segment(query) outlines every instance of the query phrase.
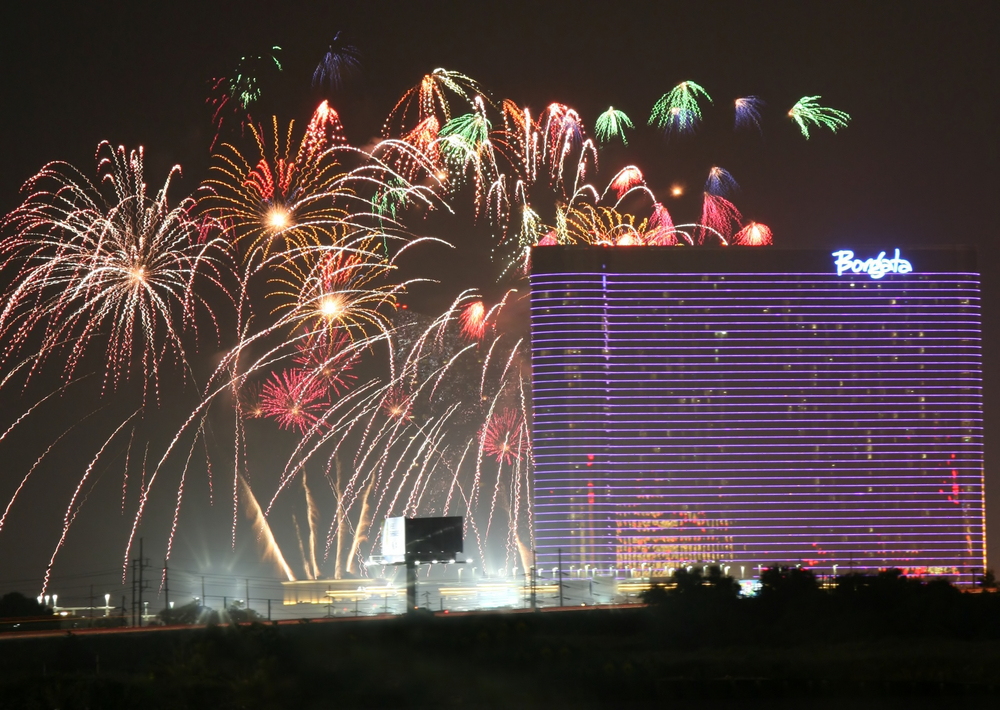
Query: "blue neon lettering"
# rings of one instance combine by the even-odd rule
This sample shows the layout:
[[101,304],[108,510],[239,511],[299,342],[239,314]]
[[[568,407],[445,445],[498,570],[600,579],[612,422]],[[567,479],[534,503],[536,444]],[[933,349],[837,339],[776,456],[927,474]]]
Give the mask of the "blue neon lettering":
[[845,272],[858,273],[867,273],[872,279],[879,279],[888,273],[908,274],[913,270],[911,263],[907,260],[900,258],[900,250],[896,248],[894,258],[886,258],[886,252],[882,251],[877,257],[864,260],[854,258],[854,252],[849,250],[840,250],[832,254],[836,259],[835,265],[837,269],[837,275],[842,276]]

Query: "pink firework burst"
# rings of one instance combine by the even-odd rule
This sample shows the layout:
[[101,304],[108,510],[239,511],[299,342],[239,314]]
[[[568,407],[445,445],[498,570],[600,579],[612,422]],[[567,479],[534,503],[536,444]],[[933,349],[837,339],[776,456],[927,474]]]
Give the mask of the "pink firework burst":
[[329,403],[328,390],[324,381],[301,369],[289,369],[272,375],[262,386],[260,400],[262,416],[275,420],[282,429],[298,429],[302,435],[315,423]]
[[648,229],[645,235],[646,243],[651,246],[674,246],[678,244],[678,238],[673,221],[667,209],[660,203],[654,203],[653,212],[649,220]]
[[772,232],[769,227],[763,224],[754,222],[751,222],[736,234],[733,239],[733,244],[747,246],[764,246],[773,244],[773,237]]
[[725,243],[729,241],[734,230],[740,227],[742,216],[733,203],[723,197],[705,192],[701,222],[702,227],[699,243],[703,243],[706,236],[711,233]]
[[460,318],[462,333],[471,340],[479,340],[484,336],[486,324],[485,322],[486,310],[483,302],[478,300],[471,303],[463,309]]
[[536,246],[549,246],[558,245],[558,240],[554,231],[549,231],[537,242]]
[[510,465],[523,456],[527,448],[527,433],[523,425],[523,420],[518,410],[506,408],[492,416],[485,429],[483,440],[483,451],[486,455],[495,457],[498,463],[504,462]]

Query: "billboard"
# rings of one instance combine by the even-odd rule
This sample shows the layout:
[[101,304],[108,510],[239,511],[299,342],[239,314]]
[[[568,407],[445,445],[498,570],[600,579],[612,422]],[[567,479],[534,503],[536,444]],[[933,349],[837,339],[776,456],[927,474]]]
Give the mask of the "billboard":
[[415,562],[442,561],[451,561],[463,552],[463,518],[459,516],[414,518],[395,517],[387,518],[383,524],[382,547],[382,563],[387,564],[395,564],[405,562],[408,555]]

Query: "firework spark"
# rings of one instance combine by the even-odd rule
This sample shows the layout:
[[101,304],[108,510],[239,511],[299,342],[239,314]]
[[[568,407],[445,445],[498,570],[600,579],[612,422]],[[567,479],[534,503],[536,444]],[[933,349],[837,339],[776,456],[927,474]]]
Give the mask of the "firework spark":
[[627,147],[628,143],[625,132],[626,128],[633,129],[634,125],[627,115],[622,111],[609,107],[606,111],[599,116],[595,122],[594,127],[595,133],[601,144],[605,144],[611,141],[612,138],[616,137],[620,138],[623,144]]
[[748,96],[735,99],[735,130],[746,130],[755,129],[759,132],[761,131],[760,122],[760,112],[764,104],[763,100],[756,96]]
[[733,237],[732,243],[736,245],[749,246],[762,246],[774,244],[771,230],[766,225],[754,222],[751,222]]
[[700,96],[711,103],[712,99],[701,86],[691,81],[686,81],[680,83],[657,101],[652,110],[648,123],[655,126],[668,135],[675,132],[680,134],[693,133],[698,127],[702,119],[701,109],[698,101]]
[[326,52],[314,71],[312,80],[313,86],[322,86],[326,83],[333,90],[339,90],[348,78],[360,71],[361,67],[361,54],[359,49],[341,38],[341,32],[337,31]]
[[846,128],[851,116],[845,112],[831,108],[820,106],[817,101],[822,97],[818,96],[804,96],[789,110],[788,115],[797,125],[805,138],[809,139],[810,135],[809,131],[810,127],[824,127],[835,133],[842,128]]

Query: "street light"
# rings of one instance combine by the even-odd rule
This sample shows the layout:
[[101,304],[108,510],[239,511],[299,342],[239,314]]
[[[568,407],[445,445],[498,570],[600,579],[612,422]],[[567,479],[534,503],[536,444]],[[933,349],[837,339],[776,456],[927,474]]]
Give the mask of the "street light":
[[105,617],[109,616],[109,607],[110,595],[111,594],[107,593],[104,595],[105,599],[105,606],[106,608],[105,613]]
[[53,609],[57,609],[57,601],[58,595],[53,593],[52,597],[52,601]]

